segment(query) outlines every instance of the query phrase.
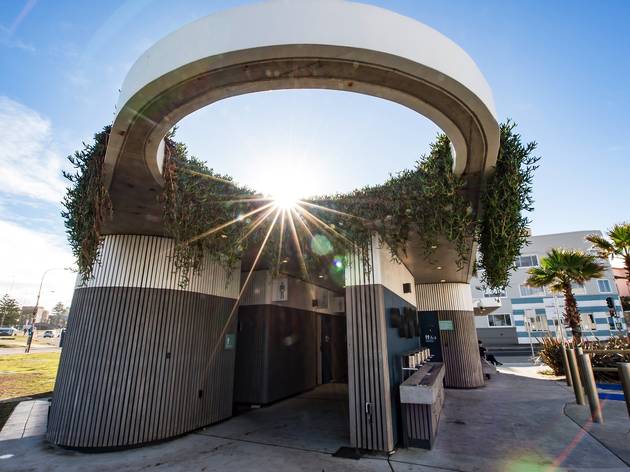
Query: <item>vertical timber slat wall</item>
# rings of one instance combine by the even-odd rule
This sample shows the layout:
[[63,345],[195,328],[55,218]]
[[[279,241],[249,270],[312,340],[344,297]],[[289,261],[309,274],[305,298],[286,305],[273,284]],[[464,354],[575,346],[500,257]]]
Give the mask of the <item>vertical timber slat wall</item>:
[[394,449],[391,410],[389,366],[387,360],[387,341],[383,286],[377,283],[374,276],[374,255],[372,245],[367,249],[371,262],[371,270],[364,270],[361,255],[353,253],[350,267],[346,274],[346,311],[348,354],[348,377],[350,436],[351,444],[357,448],[382,451],[390,451]]
[[235,349],[224,349],[224,334],[236,332],[236,302],[239,286],[240,268],[235,268],[231,278],[223,268],[205,259],[200,272],[190,274],[190,282],[186,288],[179,288],[179,274],[173,266],[171,256],[173,247],[171,239],[149,236],[114,235],[105,237],[100,260],[92,279],[76,287],[49,416],[47,437],[52,443],[73,448],[117,448],[138,445],[179,435],[231,416]]
[[483,376],[475,326],[470,285],[462,283],[442,283],[438,284],[416,284],[417,303],[419,314],[430,311],[437,312],[438,320],[447,324],[452,324],[452,329],[440,329],[440,339],[445,370],[445,386],[453,388],[476,388],[484,385]]

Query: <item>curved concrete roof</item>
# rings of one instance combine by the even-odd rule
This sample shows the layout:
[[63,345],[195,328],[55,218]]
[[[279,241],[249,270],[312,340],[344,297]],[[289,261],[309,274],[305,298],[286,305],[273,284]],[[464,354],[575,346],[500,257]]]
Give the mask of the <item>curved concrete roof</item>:
[[351,91],[383,98],[413,109],[435,122],[451,139],[456,152],[455,171],[466,178],[468,198],[475,209],[478,205],[478,192],[485,175],[495,163],[499,144],[499,132],[491,90],[476,64],[459,46],[437,31],[415,20],[378,7],[341,0],[270,0],[213,14],[186,25],[162,39],[144,53],[131,68],[122,86],[105,162],[105,171],[114,207],[114,219],[105,230],[110,233],[162,234],[161,209],[156,200],[157,190],[162,184],[163,136],[180,120],[194,111],[224,98],[257,91],[299,88],[315,88]]
[[377,51],[407,59],[440,72],[465,86],[479,98],[496,119],[495,105],[490,87],[471,57],[460,47],[441,33],[418,21],[379,7],[341,0],[270,0],[216,13],[190,23],[161,39],[143,54],[134,64],[124,80],[118,100],[118,110],[122,109],[127,101],[147,84],[177,68],[198,60],[235,51],[269,46],[303,44],[339,46]]

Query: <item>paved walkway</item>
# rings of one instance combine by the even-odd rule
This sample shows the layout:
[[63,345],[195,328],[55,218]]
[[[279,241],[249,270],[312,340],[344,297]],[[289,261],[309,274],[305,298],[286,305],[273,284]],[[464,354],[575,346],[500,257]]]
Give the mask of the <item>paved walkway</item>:
[[0,432],[0,441],[23,438],[45,434],[46,430],[48,407],[48,399],[42,400],[34,400],[22,401],[16,406],[11,415]]
[[609,471],[630,470],[622,460],[581,428],[579,424],[564,413],[565,405],[571,401],[571,390],[559,382],[499,373],[484,388],[473,390],[448,390],[436,445],[431,451],[416,449],[400,450],[388,458],[372,457],[358,460],[335,458],[330,453],[347,443],[345,389],[341,386],[328,386],[262,409],[252,410],[229,420],[175,440],[142,448],[108,453],[88,454],[52,447],[41,435],[0,441],[0,471],[65,471],[98,470],[119,472],[145,470],[192,471],[383,471],[464,471],[468,472]]

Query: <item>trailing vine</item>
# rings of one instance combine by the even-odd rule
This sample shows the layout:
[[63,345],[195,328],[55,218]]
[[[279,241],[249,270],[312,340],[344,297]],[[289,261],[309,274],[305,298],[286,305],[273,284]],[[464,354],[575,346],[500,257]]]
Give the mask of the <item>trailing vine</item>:
[[508,284],[510,271],[515,268],[515,262],[522,249],[527,243],[529,220],[522,212],[533,210],[532,186],[534,173],[538,166],[539,157],[532,155],[538,145],[534,142],[522,143],[521,136],[514,131],[516,124],[509,120],[500,125],[500,148],[494,173],[488,179],[482,197],[484,212],[478,226],[479,264],[483,269],[481,273],[482,283],[492,289],[502,289]]
[[439,134],[428,155],[421,157],[413,170],[405,170],[391,177],[382,185],[370,186],[345,194],[315,198],[312,202],[348,215],[357,215],[352,217],[331,213],[323,209],[311,211],[328,223],[334,225],[348,240],[366,243],[374,232],[391,248],[393,258],[405,254],[409,239],[415,234],[423,244],[425,256],[430,257],[438,246],[446,241],[454,246],[457,254],[457,265],[461,268],[468,257],[472,240],[470,235],[474,228],[472,209],[463,196],[464,180],[452,173],[453,163],[450,142],[445,135]]
[[72,173],[63,171],[63,176],[71,182],[62,203],[65,210],[61,212],[72,251],[78,266],[78,271],[84,281],[91,278],[95,262],[98,261],[103,221],[111,216],[112,208],[108,191],[103,180],[103,167],[110,129],[108,125],[101,132],[94,134],[94,144],[83,143],[83,149],[69,156],[68,159],[76,171]]
[[189,156],[186,146],[173,140],[174,131],[165,138],[165,156],[163,170],[165,185],[160,198],[163,209],[163,222],[167,233],[175,239],[174,265],[180,271],[182,285],[186,285],[191,271],[198,270],[204,254],[209,255],[229,269],[243,256],[245,225],[235,224],[220,227],[226,223],[242,217],[245,223],[251,222],[251,218],[246,216],[256,205],[255,193],[248,188],[239,186],[229,176],[216,173],[195,157]]
[[[446,243],[455,250],[457,266],[461,269],[468,260],[475,239],[479,244],[479,265],[483,283],[492,288],[504,288],[516,257],[526,242],[528,220],[521,212],[532,209],[531,181],[539,158],[531,156],[536,143],[522,144],[520,136],[514,132],[515,124],[509,121],[501,125],[501,145],[496,167],[480,196],[484,213],[479,220],[464,194],[465,180],[454,174],[450,140],[444,135],[438,135],[428,154],[422,157],[413,168],[393,175],[382,185],[367,186],[344,194],[327,195],[306,199],[295,209],[277,210],[270,200],[235,182],[230,176],[219,174],[195,157],[189,156],[185,145],[174,140],[174,131],[165,138],[164,187],[159,197],[162,206],[164,231],[175,240],[174,265],[180,272],[182,285],[187,284],[191,272],[199,269],[203,257],[210,257],[230,269],[252,249],[264,246],[262,256],[278,270],[287,255],[298,250],[302,255],[302,269],[313,274],[328,270],[351,251],[358,251],[369,267],[369,252],[360,249],[370,246],[373,234],[389,246],[394,259],[405,255],[410,240],[419,241],[426,258],[430,260],[437,247]],[[64,200],[67,232],[82,275],[89,278],[98,255],[102,223],[112,209],[102,178],[102,168],[109,128],[95,135],[95,142],[69,158],[78,172],[65,176],[73,183]],[[278,230],[270,231],[275,216]]]

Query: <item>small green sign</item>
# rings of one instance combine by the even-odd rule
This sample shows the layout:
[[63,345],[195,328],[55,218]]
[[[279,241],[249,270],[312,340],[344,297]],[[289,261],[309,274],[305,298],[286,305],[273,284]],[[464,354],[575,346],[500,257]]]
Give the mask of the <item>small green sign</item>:
[[440,331],[450,331],[454,330],[453,321],[451,320],[439,320],[439,327]]
[[236,342],[236,335],[234,334],[226,334],[225,337],[224,346],[224,350],[231,350],[235,348]]

